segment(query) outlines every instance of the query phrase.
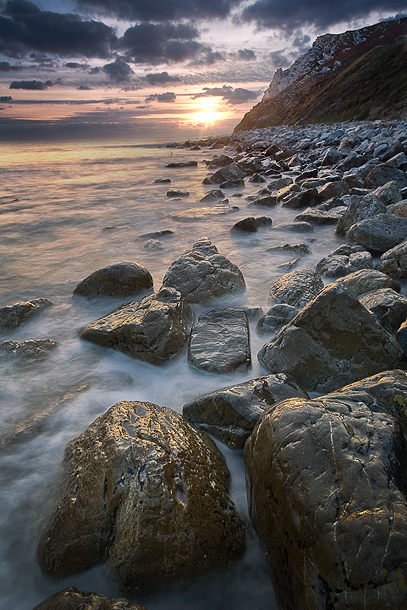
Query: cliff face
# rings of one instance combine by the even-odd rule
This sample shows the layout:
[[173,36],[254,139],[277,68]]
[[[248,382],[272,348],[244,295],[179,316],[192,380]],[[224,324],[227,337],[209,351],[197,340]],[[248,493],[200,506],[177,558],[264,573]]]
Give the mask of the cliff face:
[[302,56],[287,70],[278,69],[261,102],[246,114],[234,131],[284,124],[330,122],[349,120],[358,120],[403,118],[407,117],[407,17],[336,35],[326,34],[317,39],[310,50]]

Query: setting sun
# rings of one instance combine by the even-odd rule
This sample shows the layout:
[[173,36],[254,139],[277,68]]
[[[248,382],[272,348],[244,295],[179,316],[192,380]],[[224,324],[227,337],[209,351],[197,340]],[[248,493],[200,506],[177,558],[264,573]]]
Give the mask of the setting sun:
[[204,97],[196,100],[197,109],[190,114],[190,122],[197,125],[211,125],[223,117],[223,112],[219,108],[219,103],[216,99]]

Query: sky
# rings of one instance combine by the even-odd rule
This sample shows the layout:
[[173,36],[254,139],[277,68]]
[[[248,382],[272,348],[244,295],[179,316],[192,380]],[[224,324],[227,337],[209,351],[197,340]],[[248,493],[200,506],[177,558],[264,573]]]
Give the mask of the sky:
[[327,33],[337,33],[370,25],[382,20],[407,15],[406,0],[237,0],[0,0],[0,141],[57,138],[124,138],[145,140],[170,139],[176,135],[194,138],[200,135],[230,133],[246,112],[260,101],[277,68],[287,69],[297,58],[309,49],[317,36]]

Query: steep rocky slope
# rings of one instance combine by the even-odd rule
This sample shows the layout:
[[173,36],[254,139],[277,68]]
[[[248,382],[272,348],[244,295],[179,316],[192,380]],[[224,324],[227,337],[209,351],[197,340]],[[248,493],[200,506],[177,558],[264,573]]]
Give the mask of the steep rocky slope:
[[407,17],[336,35],[327,34],[318,38],[308,52],[296,60],[288,70],[278,69],[261,102],[252,109],[235,128],[235,132],[262,127],[284,124],[305,124],[309,123],[402,118],[407,117]]

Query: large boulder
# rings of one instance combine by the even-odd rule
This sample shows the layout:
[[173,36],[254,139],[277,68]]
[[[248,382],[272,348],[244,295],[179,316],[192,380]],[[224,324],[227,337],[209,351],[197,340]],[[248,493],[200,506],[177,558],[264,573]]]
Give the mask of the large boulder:
[[203,180],[203,184],[221,184],[232,180],[236,180],[238,181],[242,179],[246,176],[246,173],[237,163],[233,162],[224,167],[222,167],[213,174],[208,176]]
[[370,253],[360,246],[353,246],[349,244],[343,244],[337,248],[319,261],[316,266],[316,271],[322,275],[332,278],[342,277],[359,270],[373,267],[372,257]]
[[384,202],[373,194],[363,196],[353,195],[350,198],[348,208],[338,221],[335,231],[338,235],[345,236],[350,227],[356,223],[375,216],[378,214],[382,214],[388,212]]
[[312,609],[317,610],[402,610],[407,607],[407,589],[404,585],[407,575],[407,521],[405,472],[407,468],[406,438],[402,431],[407,394],[407,377],[402,371],[390,371],[340,390],[336,394],[312,400],[291,399],[281,402],[263,414],[245,447],[250,512],[266,553],[279,607],[284,610]]
[[391,288],[397,292],[400,292],[401,288],[399,284],[387,274],[375,269],[363,269],[361,270],[352,272],[352,273],[336,280],[335,284],[340,285],[346,288],[352,296],[358,299],[361,295],[374,290],[378,290],[382,288]]
[[362,305],[372,313],[390,334],[395,334],[399,327],[407,318],[407,298],[390,288],[384,288],[366,293],[359,298]]
[[320,274],[311,269],[302,269],[290,272],[282,276],[274,282],[270,289],[269,298],[269,302],[273,304],[282,303],[290,305],[299,309],[306,305],[310,301],[323,289],[324,284]]
[[118,350],[134,358],[154,364],[162,364],[175,357],[183,348],[189,336],[193,321],[193,313],[189,305],[179,292],[171,288],[161,288],[157,294],[147,296],[137,302],[125,303],[106,316],[88,324],[80,330],[80,336],[84,339],[100,345]]
[[75,587],[67,587],[66,589],[52,595],[36,606],[33,610],[84,610],[86,607],[86,610],[146,610],[143,606],[137,604],[133,604],[125,598],[109,598],[102,594],[80,591]]
[[12,305],[0,308],[0,332],[7,332],[36,317],[54,305],[49,299],[41,297],[42,298],[33,299],[28,301],[15,303]]
[[95,271],[79,283],[73,291],[74,294],[92,298],[100,295],[102,296],[123,297],[134,296],[148,290],[152,289],[153,285],[153,279],[149,271],[144,267],[134,262],[120,262]]
[[251,358],[249,338],[249,329],[246,311],[242,309],[227,308],[210,311],[200,316],[191,334],[188,352],[188,359],[195,367],[209,372],[226,373],[236,370],[245,370],[251,365]]
[[387,165],[384,162],[372,168],[365,181],[365,186],[368,188],[373,188],[375,189],[385,184],[390,181],[394,181],[400,189],[407,186],[407,178],[405,172],[399,169]]
[[183,406],[183,414],[188,420],[234,449],[241,449],[252,432],[256,423],[263,412],[278,402],[291,397],[308,397],[307,393],[300,388],[288,375],[282,373],[262,377],[240,384],[218,390],[200,397],[188,403]]
[[382,254],[376,266],[376,269],[394,278],[401,279],[407,279],[407,241],[404,241]]
[[391,214],[383,213],[359,222],[353,225],[347,233],[347,237],[352,241],[375,253],[381,254],[399,244],[407,239],[407,218],[402,217]]
[[239,268],[228,259],[218,253],[217,248],[205,236],[195,243],[190,251],[188,251],[182,256],[171,264],[163,279],[163,286],[172,287],[180,291],[186,300],[191,303],[207,303],[217,298],[227,295],[239,293],[245,290],[245,281]]
[[200,574],[225,565],[242,554],[245,546],[245,529],[228,496],[230,477],[223,456],[206,434],[202,433],[179,414],[168,408],[141,402],[119,402],[103,414],[82,434],[72,440],[67,446],[64,461],[64,482],[54,512],[40,540],[37,553],[42,572],[53,577],[63,577],[86,570],[107,560],[109,569],[124,590],[140,591],[187,583]]
[[339,284],[331,284],[322,291],[287,325],[281,329],[278,334],[261,348],[257,357],[271,373],[286,372],[291,374],[306,391],[326,392],[393,366],[402,359],[402,351],[397,342],[367,310]]
[[319,188],[318,189],[318,193],[324,202],[334,197],[340,197],[348,193],[349,189],[349,184],[345,181],[340,181],[335,181],[329,182]]

